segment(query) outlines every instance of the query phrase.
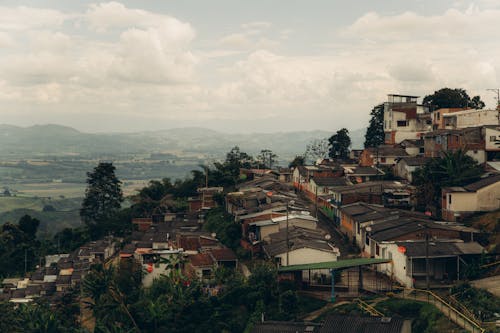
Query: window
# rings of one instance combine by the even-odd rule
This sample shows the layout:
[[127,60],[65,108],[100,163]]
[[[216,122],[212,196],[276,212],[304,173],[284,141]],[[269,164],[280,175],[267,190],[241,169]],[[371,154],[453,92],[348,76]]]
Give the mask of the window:
[[452,201],[452,195],[450,194],[448,194],[448,204],[451,205]]
[[376,244],[375,251],[376,255],[378,256],[380,253],[380,248],[378,244]]
[[385,157],[381,157],[380,161],[382,162],[380,163],[386,163],[386,158]]
[[397,122],[397,126],[400,127],[406,127],[407,125],[407,121],[405,120],[398,120]]
[[440,120],[440,112],[438,112],[437,115],[437,120]]
[[495,142],[496,140],[496,136],[490,136],[489,142],[490,141],[491,142]]

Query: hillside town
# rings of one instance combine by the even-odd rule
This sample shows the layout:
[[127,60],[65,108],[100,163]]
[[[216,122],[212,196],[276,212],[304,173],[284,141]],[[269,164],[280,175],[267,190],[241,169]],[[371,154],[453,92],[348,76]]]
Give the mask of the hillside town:
[[[116,229],[104,237],[87,242],[71,252],[46,255],[36,269],[21,277],[3,278],[0,299],[17,304],[29,303],[44,299],[53,305],[59,302],[69,293],[82,293],[86,286],[85,281],[99,263],[104,267],[134,267],[139,273],[142,288],[150,288],[165,276],[172,276],[188,286],[196,281],[207,295],[218,296],[227,288],[220,278],[221,272],[236,271],[249,279],[257,262],[269,263],[276,271],[278,281],[286,281],[299,291],[334,304],[338,302],[353,302],[369,315],[351,318],[334,314],[319,323],[298,319],[285,321],[267,320],[264,312],[249,332],[356,332],[342,327],[341,322],[355,323],[371,332],[411,332],[411,324],[397,317],[392,319],[361,299],[367,295],[390,295],[402,299],[410,297],[435,305],[450,322],[467,331],[480,332],[500,318],[481,318],[445,292],[461,283],[498,274],[498,248],[488,238],[492,232],[476,222],[477,217],[500,210],[500,136],[499,109],[489,110],[466,108],[433,108],[418,103],[418,97],[391,94],[382,106],[384,141],[377,145],[319,158],[287,167],[273,166],[271,160],[258,166],[246,165],[237,168],[237,181],[229,186],[221,182],[214,185],[208,169],[199,175],[204,185],[196,187],[196,195],[188,197],[184,208],[178,209],[171,194],[140,202],[146,208],[131,218],[132,232],[119,235]],[[479,169],[477,175],[437,186],[432,179],[426,179],[423,170],[431,168],[434,160],[456,163],[455,156],[469,160]],[[84,305],[86,297],[77,297],[81,308],[79,321],[84,328],[93,329],[96,320]],[[498,278],[490,291],[498,296]],[[487,274],[483,267],[493,267]]]

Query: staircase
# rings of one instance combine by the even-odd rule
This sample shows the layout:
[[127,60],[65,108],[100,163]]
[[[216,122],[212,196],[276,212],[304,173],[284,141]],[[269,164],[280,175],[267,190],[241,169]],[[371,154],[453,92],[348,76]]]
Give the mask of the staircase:
[[[395,297],[420,301],[432,304],[453,322],[467,331],[475,333],[484,333],[485,330],[479,321],[467,311],[460,310],[436,294],[429,290],[406,288],[398,288],[402,293],[395,293]],[[462,304],[460,308],[465,308]]]

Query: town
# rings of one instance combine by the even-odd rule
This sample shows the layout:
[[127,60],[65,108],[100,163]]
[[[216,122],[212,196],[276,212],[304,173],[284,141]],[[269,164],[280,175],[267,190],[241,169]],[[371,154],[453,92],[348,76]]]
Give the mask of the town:
[[[11,275],[5,268],[0,299],[16,306],[43,303],[50,309],[72,308],[71,324],[94,332],[109,332],[113,324],[122,332],[199,331],[206,325],[208,331],[285,332],[423,332],[440,318],[443,331],[494,332],[498,321],[500,256],[498,252],[498,224],[500,204],[500,109],[485,109],[473,99],[464,107],[439,107],[443,90],[434,93],[432,102],[419,103],[419,96],[389,94],[386,102],[374,107],[364,149],[350,149],[348,130],[341,129],[322,142],[312,142],[305,155],[299,155],[287,166],[276,165],[274,152],[264,149],[256,159],[235,147],[228,153],[225,160],[192,172],[192,178],[182,181],[154,180],[132,197],[132,206],[120,211],[122,196],[112,163],[102,162],[89,174],[88,186],[80,214],[85,224],[84,229],[67,229],[57,234],[51,247],[18,250],[17,271]],[[17,224],[2,225],[2,239],[24,237],[20,243],[34,242],[38,222],[28,216]],[[435,316],[425,323],[411,318],[421,317],[424,306],[431,306]],[[467,296],[474,292],[490,294],[490,303],[476,304],[480,298]],[[27,267],[27,254],[38,259]],[[231,318],[225,327],[223,317]],[[403,313],[405,306],[414,310]]]

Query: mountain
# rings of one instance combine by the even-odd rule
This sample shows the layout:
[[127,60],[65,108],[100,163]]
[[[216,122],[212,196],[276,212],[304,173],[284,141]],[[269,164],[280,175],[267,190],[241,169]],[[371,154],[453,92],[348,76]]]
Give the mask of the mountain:
[[[141,154],[157,152],[191,153],[215,156],[221,156],[235,146],[239,146],[242,150],[254,155],[262,149],[270,149],[284,159],[304,152],[307,144],[313,139],[328,138],[334,132],[320,131],[304,131],[288,132],[228,134],[204,128],[179,128],[157,131],[130,133],[112,133],[108,134],[98,133],[84,133],[70,127],[49,124],[47,125],[37,125],[25,128],[9,125],[0,125],[0,156],[14,156],[63,155],[73,154],[83,156],[123,154]],[[360,148],[363,142],[364,128],[350,132],[354,148]]]

